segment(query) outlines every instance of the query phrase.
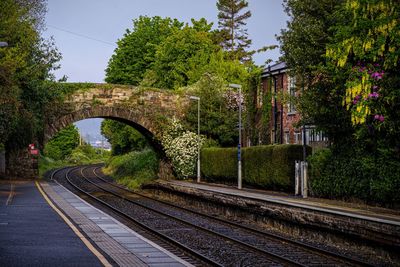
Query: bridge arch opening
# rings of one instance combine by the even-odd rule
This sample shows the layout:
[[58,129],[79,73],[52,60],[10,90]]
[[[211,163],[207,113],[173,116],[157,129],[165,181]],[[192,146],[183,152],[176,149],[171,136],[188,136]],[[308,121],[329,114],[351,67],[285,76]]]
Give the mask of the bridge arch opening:
[[162,146],[157,137],[160,133],[156,129],[157,127],[152,120],[143,115],[137,114],[137,112],[132,112],[132,110],[120,108],[108,107],[98,107],[96,108],[87,108],[75,111],[61,117],[47,124],[44,134],[43,145],[44,145],[58,132],[64,128],[76,122],[88,119],[96,118],[109,119],[117,121],[130,126],[136,130],[144,136],[148,142],[156,151],[160,153],[163,151]]
[[[76,140],[73,148],[69,148],[69,152],[65,154],[63,158],[53,158],[50,148],[55,146],[52,140],[59,137],[55,131],[53,138],[48,139],[47,144],[43,145],[44,162],[48,161],[49,158],[57,161],[60,160],[75,164],[86,164],[90,162],[98,163],[99,159],[108,166],[108,171],[120,173],[131,168],[126,164],[134,166],[140,166],[145,162],[147,167],[137,167],[144,169],[136,170],[131,174],[125,173],[134,178],[136,172],[139,176],[143,171],[155,178],[166,178],[172,175],[172,169],[164,153],[161,145],[152,132],[135,122],[122,118],[110,116],[102,116],[100,117],[88,117],[86,120],[97,118],[107,119],[121,123],[121,125],[110,123],[111,126],[117,125],[116,129],[119,129],[120,136],[126,136],[126,146],[121,150],[115,149],[115,154],[105,151],[103,146],[96,146],[89,142],[94,140],[101,141],[99,134],[96,139],[94,133],[100,134],[99,122],[96,123],[96,132],[90,132],[91,137],[87,136],[88,130],[79,133],[84,140],[81,144],[84,146],[77,146]],[[135,143],[134,139],[128,139],[135,134],[138,138],[139,142]],[[58,133],[66,128],[60,127]],[[129,130],[130,126],[137,131]],[[125,126],[129,129],[120,128]],[[138,161],[138,165],[133,162]],[[121,162],[126,162],[120,166]],[[76,129],[75,132],[75,141],[76,139]],[[73,125],[72,123],[65,127]],[[86,146],[88,144],[91,146]]]

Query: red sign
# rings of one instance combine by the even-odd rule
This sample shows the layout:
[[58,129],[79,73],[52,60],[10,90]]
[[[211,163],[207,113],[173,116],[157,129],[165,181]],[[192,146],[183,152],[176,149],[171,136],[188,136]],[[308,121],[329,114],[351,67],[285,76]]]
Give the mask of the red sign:
[[31,149],[30,151],[31,155],[38,155],[39,154],[39,150],[37,149]]

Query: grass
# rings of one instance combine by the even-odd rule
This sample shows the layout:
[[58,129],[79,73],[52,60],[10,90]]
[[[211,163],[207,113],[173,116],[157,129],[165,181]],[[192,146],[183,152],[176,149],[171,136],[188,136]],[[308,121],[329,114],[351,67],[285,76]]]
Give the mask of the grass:
[[41,155],[39,159],[39,177],[43,178],[45,173],[53,169],[60,168],[68,166],[82,165],[89,164],[93,164],[105,162],[110,158],[110,152],[106,151],[101,151],[92,147],[88,145],[84,145],[78,147],[73,150],[71,154],[66,159],[62,160],[54,160],[48,157]]
[[131,152],[127,154],[115,156],[110,158],[103,170],[104,173],[111,176],[119,183],[126,186],[131,189],[134,190],[138,189],[142,185],[150,182],[157,178],[158,168],[158,159],[156,153],[150,149],[146,149],[142,151],[137,151]]

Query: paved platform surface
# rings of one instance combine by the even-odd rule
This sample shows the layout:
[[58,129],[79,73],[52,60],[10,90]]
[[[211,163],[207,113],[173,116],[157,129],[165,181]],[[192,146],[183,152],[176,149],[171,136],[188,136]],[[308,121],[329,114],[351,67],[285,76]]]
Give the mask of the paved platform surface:
[[41,184],[44,190],[50,197],[83,231],[98,247],[110,257],[120,266],[146,266],[159,267],[166,266],[170,267],[191,266],[190,264],[179,258],[133,231],[113,218],[84,201],[60,185],[55,183],[42,182]]
[[305,199],[291,195],[272,192],[268,191],[251,189],[244,189],[240,190],[234,187],[217,184],[201,183],[197,183],[189,181],[184,181],[170,180],[160,182],[184,187],[193,188],[229,195],[237,196],[281,204],[296,207],[346,216],[381,223],[388,224],[396,226],[400,226],[400,211],[398,211],[381,208],[364,205],[350,205],[344,202],[325,200],[326,199],[307,198]]
[[81,240],[52,208],[48,204],[37,189],[33,181],[24,182],[20,181],[11,184],[3,181],[0,184],[0,266],[103,266],[99,260],[84,244]]
[[[58,184],[51,182],[40,182],[40,189],[36,186],[34,181],[17,181],[10,183],[3,180],[0,185],[0,266],[155,266],[191,266],[190,264],[136,233],[110,216],[92,206]],[[49,205],[39,190],[43,191],[52,204]],[[50,205],[54,205],[53,209]]]

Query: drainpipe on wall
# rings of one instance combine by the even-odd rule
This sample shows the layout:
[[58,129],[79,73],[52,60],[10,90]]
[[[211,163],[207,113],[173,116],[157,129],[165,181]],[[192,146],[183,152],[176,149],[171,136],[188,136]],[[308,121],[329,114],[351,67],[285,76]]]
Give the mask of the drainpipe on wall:
[[[281,104],[280,121],[280,144],[281,144],[285,143],[283,141],[283,104],[281,100]],[[282,94],[284,90],[284,73],[282,73],[281,78],[281,84]]]
[[278,119],[277,121],[278,114],[278,110],[276,98],[276,89],[277,91],[276,84],[276,78],[275,76],[273,77],[274,81],[274,144],[277,144],[278,142],[278,132],[277,134],[278,126]]

